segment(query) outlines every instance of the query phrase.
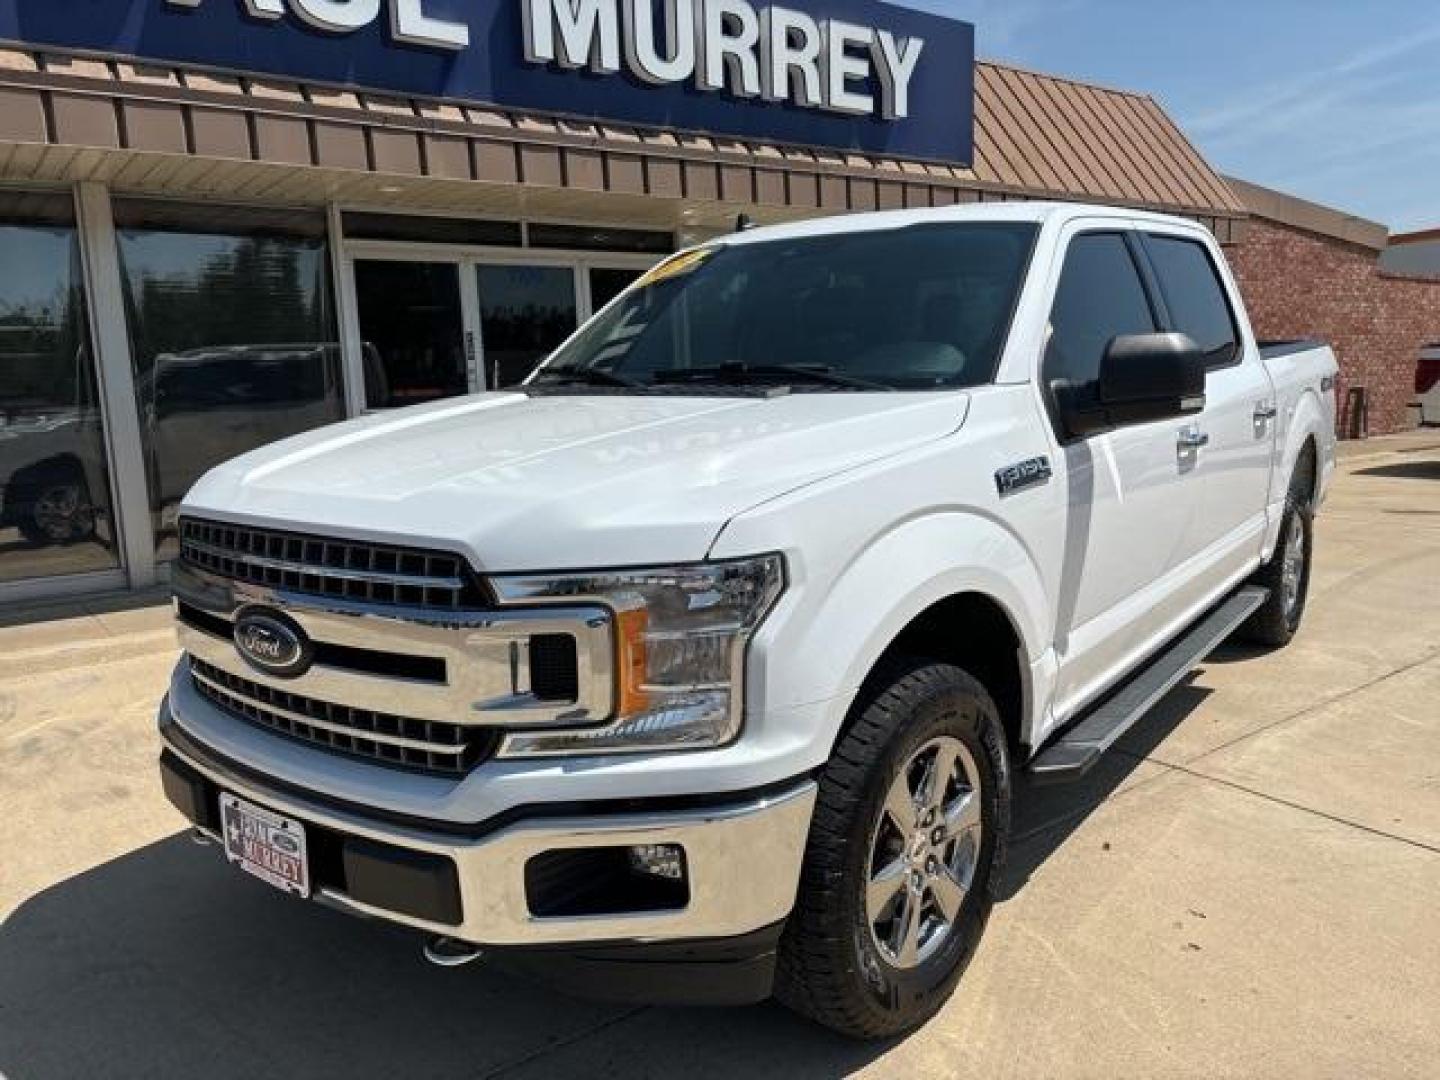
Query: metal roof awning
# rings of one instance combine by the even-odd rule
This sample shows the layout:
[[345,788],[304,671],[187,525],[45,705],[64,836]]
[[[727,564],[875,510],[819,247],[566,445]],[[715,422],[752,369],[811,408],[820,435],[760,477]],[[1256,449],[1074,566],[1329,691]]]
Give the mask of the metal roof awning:
[[0,179],[14,181],[101,181],[122,192],[317,205],[333,201],[441,212],[530,214],[609,222],[724,227],[740,209],[763,221],[846,211],[937,206],[990,199],[1053,198],[1106,202],[1200,217],[1226,241],[1246,209],[1153,99],[985,62],[976,66],[976,160],[968,166],[896,160],[500,111],[470,104],[391,96],[182,68],[0,48]]

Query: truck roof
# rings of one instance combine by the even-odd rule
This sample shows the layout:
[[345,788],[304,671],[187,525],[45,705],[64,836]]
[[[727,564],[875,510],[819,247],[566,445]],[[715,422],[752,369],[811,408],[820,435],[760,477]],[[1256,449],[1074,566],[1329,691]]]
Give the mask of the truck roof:
[[789,239],[901,228],[922,223],[960,222],[1048,222],[1054,219],[1087,218],[1108,218],[1120,221],[1138,220],[1196,227],[1196,223],[1175,216],[1112,206],[1054,201],[1017,201],[959,205],[947,207],[872,212],[832,216],[770,226],[758,227],[716,238],[708,243],[736,245]]

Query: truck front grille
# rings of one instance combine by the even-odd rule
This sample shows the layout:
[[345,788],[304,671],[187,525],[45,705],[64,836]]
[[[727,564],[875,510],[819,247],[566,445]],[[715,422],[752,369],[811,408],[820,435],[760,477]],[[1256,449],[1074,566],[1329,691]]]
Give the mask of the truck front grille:
[[492,754],[500,736],[493,730],[404,717],[350,707],[283,691],[229,673],[192,655],[189,662],[192,681],[198,693],[230,715],[306,743],[348,755],[397,767],[450,776],[463,776]]
[[226,578],[295,593],[357,601],[375,605],[445,610],[484,608],[489,598],[462,558],[456,554],[382,544],[335,539],[186,517],[179,522],[181,562]]

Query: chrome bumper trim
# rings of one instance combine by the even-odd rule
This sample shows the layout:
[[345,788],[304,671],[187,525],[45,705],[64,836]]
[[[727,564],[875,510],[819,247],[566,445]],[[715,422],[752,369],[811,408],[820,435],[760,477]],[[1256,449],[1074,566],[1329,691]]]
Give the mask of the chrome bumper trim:
[[[639,940],[657,941],[733,937],[769,926],[786,917],[793,906],[817,789],[814,780],[803,780],[788,790],[723,807],[568,818],[537,818],[470,840],[367,818],[265,788],[180,745],[169,733],[175,721],[166,702],[161,705],[160,733],[169,750],[221,788],[276,811],[335,831],[452,859],[457,868],[462,908],[461,926],[443,926],[361,903],[333,890],[324,891],[324,900],[355,912],[482,945],[550,945]],[[685,850],[690,879],[690,901],[685,908],[673,911],[562,918],[534,916],[529,912],[524,889],[524,868],[531,857],[555,849],[633,845],[678,844]],[[195,739],[185,731],[185,744]]]

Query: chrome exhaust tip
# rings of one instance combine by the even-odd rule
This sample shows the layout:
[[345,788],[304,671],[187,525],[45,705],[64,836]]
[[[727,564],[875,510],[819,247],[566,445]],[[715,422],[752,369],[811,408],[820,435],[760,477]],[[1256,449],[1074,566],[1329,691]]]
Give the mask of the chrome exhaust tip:
[[449,968],[459,967],[481,959],[484,955],[483,950],[473,944],[449,937],[437,936],[428,940],[422,950],[424,958],[430,963],[440,967]]

